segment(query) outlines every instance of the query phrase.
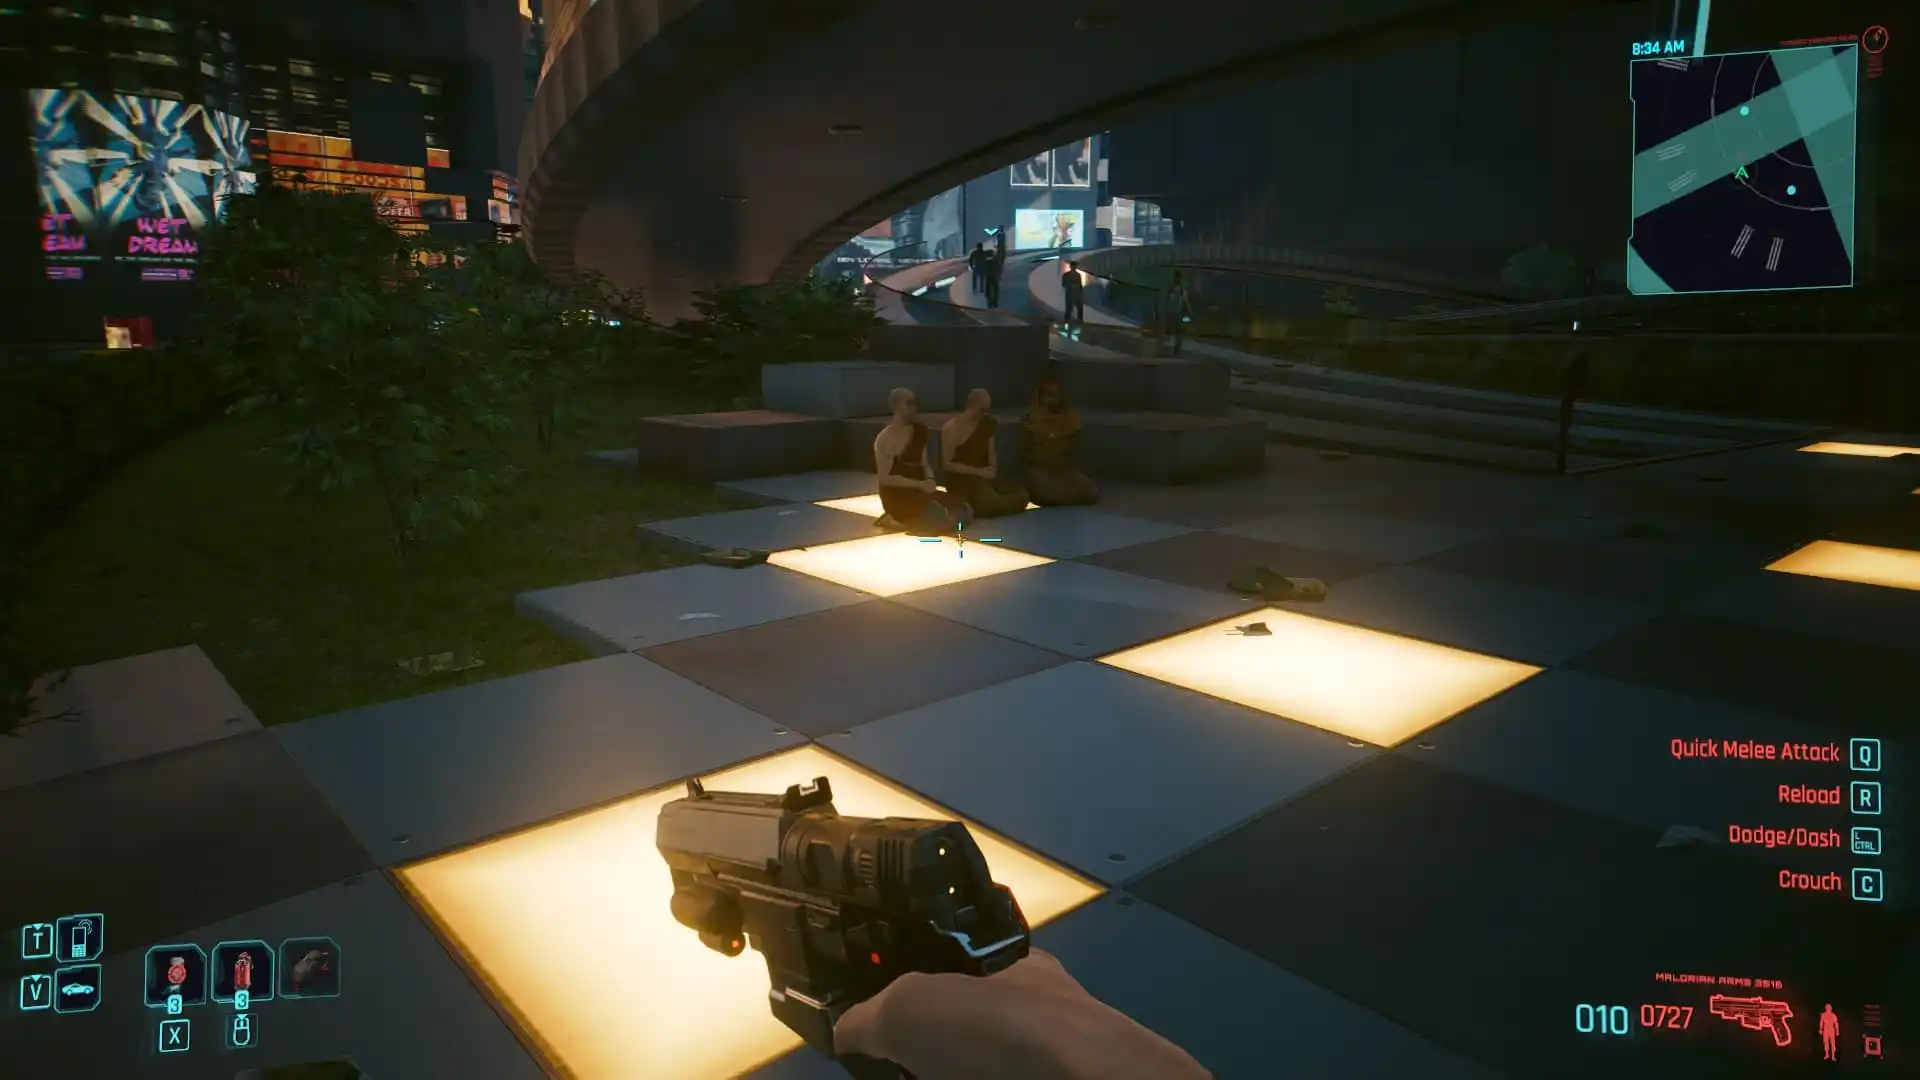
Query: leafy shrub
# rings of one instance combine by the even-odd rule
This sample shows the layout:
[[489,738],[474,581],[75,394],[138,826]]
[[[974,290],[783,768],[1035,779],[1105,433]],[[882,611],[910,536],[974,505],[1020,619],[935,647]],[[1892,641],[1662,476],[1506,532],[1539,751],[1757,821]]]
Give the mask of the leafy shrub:
[[225,222],[209,232],[203,244],[202,282],[208,310],[203,336],[226,360],[224,371],[243,395],[241,408],[269,413],[283,425],[289,461],[298,469],[294,488],[320,493],[343,492],[371,483],[385,502],[397,562],[404,563],[410,543],[429,536],[456,534],[485,513],[486,498],[517,475],[498,441],[512,425],[506,410],[525,394],[514,351],[474,348],[475,335],[461,331],[473,307],[449,281],[463,254],[388,228],[365,197],[270,189],[266,194],[232,199]]
[[803,282],[729,287],[699,293],[694,304],[699,317],[677,323],[671,334],[689,361],[688,375],[694,389],[708,394],[750,394],[757,391],[761,364],[841,361],[865,351],[870,330],[880,323],[869,298],[850,281],[811,277]]

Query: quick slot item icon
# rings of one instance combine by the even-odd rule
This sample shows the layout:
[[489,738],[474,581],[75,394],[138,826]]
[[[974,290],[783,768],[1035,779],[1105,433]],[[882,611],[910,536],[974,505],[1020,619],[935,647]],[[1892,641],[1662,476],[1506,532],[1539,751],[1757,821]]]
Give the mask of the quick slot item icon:
[[99,1007],[102,990],[102,967],[98,963],[58,968],[54,974],[54,1011],[58,1013],[76,1013],[91,1012]]
[[250,1005],[273,1000],[275,993],[275,954],[273,949],[262,940],[220,942],[216,945],[211,958],[212,976],[211,997],[215,1003],[232,1004],[238,1011]]
[[55,959],[63,963],[88,963],[98,960],[104,949],[104,916],[98,913],[62,916],[55,923]]
[[303,937],[287,939],[280,944],[278,952],[278,980],[280,997],[291,999],[335,997],[339,995],[341,984],[341,950],[331,937]]
[[197,945],[189,943],[155,946],[148,950],[145,957],[144,1003],[150,1008],[163,1009],[170,1015],[179,1015],[184,1008],[207,1004],[208,998],[208,965],[206,953]]

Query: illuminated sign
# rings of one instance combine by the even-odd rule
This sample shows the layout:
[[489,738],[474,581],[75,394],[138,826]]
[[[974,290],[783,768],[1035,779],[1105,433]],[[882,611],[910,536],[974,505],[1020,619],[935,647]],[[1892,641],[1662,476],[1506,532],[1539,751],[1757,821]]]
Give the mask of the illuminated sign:
[[[30,89],[32,143],[40,208],[40,247],[49,264],[124,263],[178,264],[195,262],[199,253],[196,232],[220,217],[228,197],[253,190],[254,183],[246,120],[197,105],[131,95],[99,95],[70,89]],[[49,267],[49,280],[84,280],[84,271],[55,274]],[[178,276],[150,277],[141,280],[178,280]]]
[[[351,139],[274,130],[267,133],[265,155],[274,184],[290,189],[371,195],[378,215],[398,227],[409,230],[425,222],[469,220],[466,197],[427,192],[424,167],[355,160]],[[428,149],[430,167],[447,167],[449,160],[446,150]]]

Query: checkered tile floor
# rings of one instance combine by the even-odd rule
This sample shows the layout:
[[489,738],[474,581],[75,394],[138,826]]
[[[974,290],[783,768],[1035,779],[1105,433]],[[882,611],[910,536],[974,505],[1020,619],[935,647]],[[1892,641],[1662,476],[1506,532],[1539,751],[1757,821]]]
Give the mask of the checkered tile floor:
[[[1709,845],[1659,847],[1669,828],[1771,820],[1770,781],[1673,762],[1665,748],[1674,736],[1888,740],[1888,777],[1907,776],[1902,746],[1920,723],[1920,592],[1769,573],[1767,563],[1818,538],[1920,550],[1920,501],[1910,460],[1804,455],[1771,449],[1564,480],[1278,450],[1263,477],[1183,490],[1114,489],[1102,505],[982,523],[976,539],[1040,557],[1033,566],[884,596],[776,565],[736,571],[697,566],[525,594],[519,610],[594,649],[597,660],[264,730],[253,727],[91,771],[0,789],[0,831],[9,850],[0,921],[16,925],[71,911],[109,911],[105,1002],[88,1017],[0,1012],[4,1058],[35,1076],[219,1076],[284,1061],[350,1056],[372,1077],[830,1077],[838,1070],[771,1028],[754,984],[757,961],[687,954],[651,898],[649,792],[744,765],[743,783],[779,785],[831,769],[861,808],[936,807],[972,822],[1049,917],[1036,936],[1096,993],[1186,1047],[1223,1078],[1701,1075],[1700,1060],[1611,1057],[1575,1036],[1572,1006],[1638,991],[1654,969],[1753,970],[1920,1016],[1920,946],[1911,933],[1905,858],[1890,858],[1889,904],[1802,903],[1769,886],[1778,864]],[[157,1019],[128,990],[151,943],[324,934],[343,945],[343,997],[263,1006],[258,1048],[231,1052],[208,1029],[190,1055],[154,1054]],[[813,504],[869,490],[860,474],[812,474],[737,485],[779,503],[647,528],[681,544],[814,549],[873,535],[867,518]],[[1396,737],[1361,739],[1226,700],[1251,666],[1285,682],[1264,688],[1304,716],[1370,710]],[[1330,583],[1328,600],[1268,613],[1224,588],[1233,571],[1256,563]],[[1427,716],[1460,665],[1493,665],[1501,691],[1452,715]],[[1186,678],[1179,658],[1139,661],[1199,627],[1240,659]],[[1402,637],[1429,643],[1403,660],[1352,661],[1351,650],[1407,648]],[[683,1037],[703,1011],[733,1020],[709,1039]],[[1274,623],[1272,638],[1235,637],[1226,629],[1253,617]],[[900,557],[960,558],[950,544]]]

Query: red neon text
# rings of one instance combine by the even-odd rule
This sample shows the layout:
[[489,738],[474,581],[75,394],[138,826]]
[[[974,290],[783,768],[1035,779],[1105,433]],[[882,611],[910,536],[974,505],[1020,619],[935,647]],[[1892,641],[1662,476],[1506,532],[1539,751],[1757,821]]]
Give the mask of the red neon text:
[[1727,833],[1729,843],[1740,845],[1753,845],[1771,849],[1778,847],[1832,849],[1841,847],[1841,838],[1837,830],[1797,827],[1786,829],[1729,825]]
[[1844,888],[1840,875],[1834,872],[1818,875],[1781,870],[1778,875],[1779,888],[1790,890],[1836,892]]
[[1641,1026],[1649,1028],[1665,1028],[1683,1030],[1689,1027],[1694,1010],[1693,1006],[1685,1006],[1665,1004],[1642,1004],[1639,1008]]
[[1837,743],[1818,744],[1793,742],[1771,743],[1747,739],[1674,738],[1670,742],[1670,755],[1677,759],[1719,759],[1749,761],[1787,761],[1837,763],[1843,760]]
[[1804,785],[1778,785],[1778,800],[1785,804],[1808,805],[1825,805],[1838,806],[1843,804],[1841,787],[1837,786],[1830,788],[1816,788]]

